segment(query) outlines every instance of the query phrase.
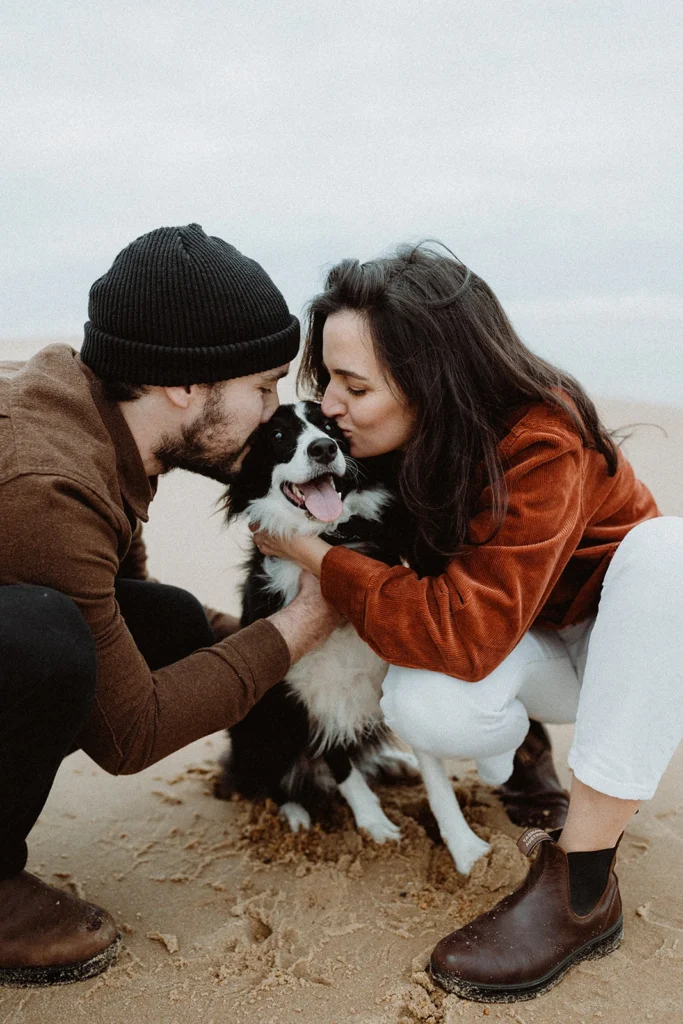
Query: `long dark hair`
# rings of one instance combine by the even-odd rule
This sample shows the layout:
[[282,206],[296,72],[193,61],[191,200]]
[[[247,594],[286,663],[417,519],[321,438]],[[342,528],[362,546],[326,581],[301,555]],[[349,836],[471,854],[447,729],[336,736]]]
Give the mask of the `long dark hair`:
[[416,412],[415,430],[398,463],[398,487],[413,524],[411,549],[405,553],[412,566],[422,572],[437,570],[445,561],[471,544],[468,528],[483,489],[490,486],[491,537],[500,527],[507,511],[507,496],[499,448],[500,439],[509,431],[509,416],[518,407],[541,401],[557,407],[571,419],[585,446],[603,454],[610,476],[617,471],[617,450],[588,395],[574,378],[531,352],[519,338],[491,288],[439,243],[401,246],[394,255],[362,264],[352,259],[343,260],[329,272],[324,289],[309,305],[308,330],[297,384],[320,400],[330,379],[322,359],[322,331],[327,316],[347,309],[363,315],[373,338],[377,360],[391,387],[395,383]]

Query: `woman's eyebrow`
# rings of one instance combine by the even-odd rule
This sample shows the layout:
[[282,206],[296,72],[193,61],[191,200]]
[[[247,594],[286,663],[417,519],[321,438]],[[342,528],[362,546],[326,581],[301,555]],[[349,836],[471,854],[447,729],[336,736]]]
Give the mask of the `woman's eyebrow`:
[[343,377],[350,377],[356,380],[364,382],[369,384],[369,379],[366,377],[354,371],[338,368],[340,369],[335,369],[331,372]]

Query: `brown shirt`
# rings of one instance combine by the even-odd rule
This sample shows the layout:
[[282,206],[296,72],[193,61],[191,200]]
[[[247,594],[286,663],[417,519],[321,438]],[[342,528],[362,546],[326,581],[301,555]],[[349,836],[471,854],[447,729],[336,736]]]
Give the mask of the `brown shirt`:
[[[122,618],[113,591],[117,574],[145,578],[144,549],[139,529],[154,493],[154,482],[147,477],[135,441],[117,404],[105,401],[95,379],[74,350],[65,345],[51,345],[25,363],[0,365],[0,584],[35,584],[51,587],[73,598],[92,630],[98,657],[97,705],[78,743],[97,763],[112,773],[135,773],[195,739],[237,722],[289,669],[289,652],[280,632],[263,620],[166,668],[150,672]],[[227,632],[223,618],[213,615],[216,635]]]
[[[568,415],[548,404],[529,405],[500,444],[500,451],[510,500],[504,524],[493,539],[452,559],[441,576],[419,578],[409,567],[391,567],[344,547],[334,547],[323,560],[321,581],[323,596],[353,623],[359,633],[381,657],[394,665],[438,671],[470,682],[485,678],[502,662],[532,625],[559,629],[596,613],[603,578],[618,544],[633,526],[659,514],[654,498],[620,452],[617,474],[609,476],[603,455],[584,446]],[[472,540],[481,542],[490,534],[490,488],[480,498],[481,513],[471,521]]]

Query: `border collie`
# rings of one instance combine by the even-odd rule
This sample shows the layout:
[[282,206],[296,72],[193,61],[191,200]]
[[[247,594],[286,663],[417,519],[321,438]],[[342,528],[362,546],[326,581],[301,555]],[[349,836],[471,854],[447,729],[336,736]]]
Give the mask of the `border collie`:
[[[467,826],[442,763],[419,751],[415,757],[392,746],[393,735],[383,722],[379,701],[388,665],[360,638],[351,623],[344,623],[323,643],[290,667],[286,679],[272,687],[241,721],[229,730],[231,745],[223,760],[223,773],[217,789],[222,796],[235,792],[252,799],[271,797],[293,831],[311,826],[311,813],[336,787],[350,806],[358,828],[365,828],[378,843],[400,838],[400,829],[387,818],[366,779],[381,774],[415,774],[419,764],[439,827],[459,871],[465,873],[489,847]],[[320,535],[331,545],[348,545],[390,565],[400,564],[400,518],[387,458],[356,461],[348,457],[348,443],[334,422],[325,418],[316,402],[284,405],[254,433],[240,473],[224,497],[228,521],[241,515],[270,533]],[[254,544],[243,592],[242,627],[285,607],[298,593],[300,570],[293,562],[262,555]]]

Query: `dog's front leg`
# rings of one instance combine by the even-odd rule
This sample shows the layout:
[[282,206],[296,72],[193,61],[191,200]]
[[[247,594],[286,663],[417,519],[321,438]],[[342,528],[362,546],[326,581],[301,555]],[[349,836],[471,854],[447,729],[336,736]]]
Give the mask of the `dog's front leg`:
[[388,840],[400,840],[400,829],[384,814],[378,797],[370,788],[364,776],[351,761],[346,751],[341,748],[334,748],[324,753],[324,758],[334,777],[340,792],[351,808],[357,827],[366,829],[377,843],[382,843]]
[[475,862],[490,850],[490,846],[475,834],[465,820],[442,761],[431,754],[415,750],[416,756],[420,767],[430,806],[435,817],[443,840],[452,856],[457,869],[461,874],[468,875]]

